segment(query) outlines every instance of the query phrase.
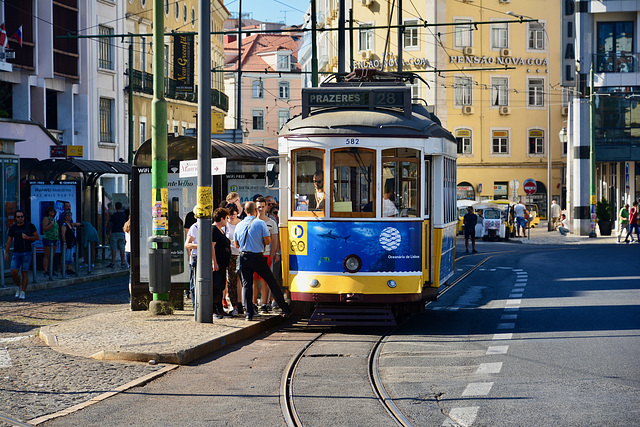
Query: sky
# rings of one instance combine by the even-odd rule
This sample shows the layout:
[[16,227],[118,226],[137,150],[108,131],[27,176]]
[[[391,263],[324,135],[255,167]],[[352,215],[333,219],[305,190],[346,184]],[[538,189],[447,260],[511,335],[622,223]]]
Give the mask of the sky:
[[300,25],[304,22],[303,18],[309,5],[309,0],[224,0],[225,7],[231,12],[238,13],[240,1],[242,1],[242,10],[243,14],[253,12],[253,19],[269,22],[284,22],[288,25]]

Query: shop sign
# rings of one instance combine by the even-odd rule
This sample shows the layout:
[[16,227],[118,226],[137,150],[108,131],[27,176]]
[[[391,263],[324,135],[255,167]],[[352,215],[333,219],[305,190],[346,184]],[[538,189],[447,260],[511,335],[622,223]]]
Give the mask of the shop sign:
[[491,65],[503,65],[526,66],[548,66],[547,58],[539,58],[505,57],[500,56],[496,57],[482,55],[484,56],[473,56],[475,55],[465,56],[450,56],[450,63],[484,65],[486,64]]
[[179,34],[174,36],[174,78],[176,81],[176,92],[183,92],[194,93],[194,35],[183,35]]

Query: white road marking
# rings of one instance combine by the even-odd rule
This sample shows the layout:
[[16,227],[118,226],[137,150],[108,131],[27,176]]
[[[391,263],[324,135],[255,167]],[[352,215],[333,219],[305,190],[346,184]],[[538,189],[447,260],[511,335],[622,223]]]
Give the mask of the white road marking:
[[504,311],[517,311],[521,308],[519,307],[506,307],[505,306]]
[[448,413],[449,418],[443,422],[442,426],[453,427],[468,426],[472,425],[476,418],[478,413],[479,407],[474,407],[452,408]]
[[632,280],[636,281],[640,280],[640,276],[609,276],[605,277],[586,277],[564,278],[556,279],[554,280],[560,282],[567,281],[609,281]]
[[12,367],[12,365],[11,358],[7,349],[0,349],[0,368],[8,368]]
[[461,396],[487,396],[490,391],[494,383],[492,382],[483,382],[479,383],[470,383],[463,392]]
[[509,295],[509,298],[521,298],[523,295],[523,293],[513,293]]
[[460,308],[456,306],[451,306],[453,307],[449,307],[445,310],[450,311],[456,311]]
[[508,305],[520,305],[521,303],[521,299],[511,299],[513,300],[509,300],[505,303]]
[[501,316],[500,320],[516,320],[518,316],[517,314],[506,314]]
[[506,354],[508,351],[509,346],[490,346],[487,351],[486,354],[487,355],[502,354]]
[[512,339],[513,335],[512,333],[497,333],[499,334],[494,334],[492,340],[508,340]]
[[476,371],[476,374],[499,374],[502,368],[503,362],[492,362],[490,363],[484,363],[480,364]]
[[514,329],[515,327],[515,323],[499,323],[497,327],[497,329]]

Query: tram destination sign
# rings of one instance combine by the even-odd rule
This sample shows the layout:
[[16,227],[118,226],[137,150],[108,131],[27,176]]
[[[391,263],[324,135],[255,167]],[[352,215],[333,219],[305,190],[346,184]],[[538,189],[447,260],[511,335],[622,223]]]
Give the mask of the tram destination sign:
[[409,88],[404,87],[384,88],[379,87],[371,88],[343,88],[305,88],[302,90],[303,100],[303,117],[307,117],[313,108],[317,108],[338,107],[347,109],[352,108],[376,109],[377,108],[399,108],[403,109],[406,116],[410,117],[411,113],[411,100]]

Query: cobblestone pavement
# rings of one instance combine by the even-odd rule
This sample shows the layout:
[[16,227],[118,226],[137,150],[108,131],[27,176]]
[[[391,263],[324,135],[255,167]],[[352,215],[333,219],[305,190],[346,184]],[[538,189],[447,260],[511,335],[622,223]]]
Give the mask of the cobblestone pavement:
[[27,300],[19,301],[11,297],[0,298],[0,413],[12,418],[25,421],[62,410],[95,397],[143,376],[160,370],[163,366],[134,363],[111,363],[57,353],[34,336],[39,327],[102,312],[126,308],[128,304],[128,277],[118,277],[60,288],[30,292]]

